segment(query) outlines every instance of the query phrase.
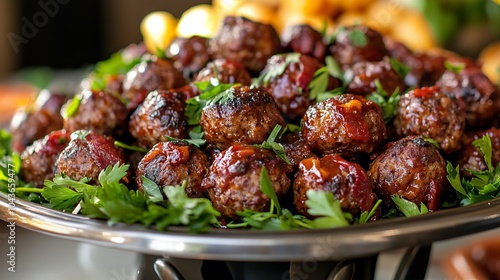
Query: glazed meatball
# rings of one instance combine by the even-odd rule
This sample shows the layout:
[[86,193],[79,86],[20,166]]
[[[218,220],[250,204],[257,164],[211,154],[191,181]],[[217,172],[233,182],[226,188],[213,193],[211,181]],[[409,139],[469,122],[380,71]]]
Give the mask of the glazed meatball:
[[44,185],[44,180],[50,180],[54,178],[56,161],[59,155],[67,145],[70,139],[69,134],[63,130],[58,130],[50,133],[42,139],[38,139],[21,154],[22,163],[21,174],[22,178],[27,182],[33,182],[34,186],[41,189]]
[[235,61],[231,61],[224,59],[217,59],[207,64],[206,68],[201,69],[199,73],[197,73],[195,78],[192,82],[197,82],[210,81],[210,79],[214,78],[218,79],[219,83],[230,84],[239,83],[243,85],[250,85],[252,81],[249,73],[241,63]]
[[418,87],[433,86],[437,82],[444,72],[445,70],[444,62],[447,61],[445,57],[441,55],[425,53],[415,53],[410,50],[403,44],[390,39],[389,37],[384,37],[385,44],[389,51],[391,57],[394,57],[409,67],[410,71],[405,78],[405,84],[409,87]]
[[336,153],[347,159],[352,160],[361,154],[369,154],[375,151],[384,144],[387,138],[387,131],[384,121],[381,107],[373,102],[368,100],[361,96],[350,94],[343,94],[318,103],[309,107],[303,118],[302,134],[307,143],[315,150],[323,154],[327,154]]
[[378,81],[382,87],[388,94],[392,94],[397,88],[400,94],[407,88],[403,77],[393,69],[389,59],[386,57],[384,60],[376,62],[367,61],[359,62],[353,65],[349,72],[352,78],[347,88],[347,92],[354,94],[365,96],[377,91],[376,81]]
[[365,61],[379,61],[383,59],[383,57],[389,55],[388,51],[383,41],[382,35],[378,32],[366,26],[360,25],[356,25],[341,29],[338,33],[334,41],[328,48],[335,59],[344,69],[355,64],[355,63]]
[[418,205],[424,203],[431,212],[439,209],[441,205],[441,195],[445,193],[448,186],[446,175],[446,163],[435,146],[420,137],[414,136],[410,136],[394,142],[389,143],[384,150],[370,165],[368,174],[373,180],[377,196],[382,199],[385,205],[392,209],[394,205],[391,198],[393,195],[401,197]]
[[189,197],[201,197],[205,191],[201,187],[202,180],[208,172],[210,164],[206,155],[199,149],[194,146],[178,141],[173,142],[162,142],[155,145],[141,160],[136,171],[136,180],[139,190],[143,190],[143,176],[153,181],[160,187],[182,185],[185,180],[186,183],[186,192]]
[[243,17],[226,16],[224,19],[221,27],[216,35],[210,42],[210,46],[216,58],[225,58],[232,61],[236,61],[241,63],[252,73],[259,73],[265,67],[267,59],[273,55],[281,51],[280,39],[276,31],[272,25],[255,22]]
[[123,84],[123,97],[127,102],[127,108],[132,111],[144,100],[149,92],[155,90],[164,90],[178,88],[185,85],[185,81],[181,73],[174,66],[173,62],[169,59],[162,59],[155,56],[145,56],[142,62],[134,66],[126,75]]
[[438,87],[434,86],[415,89],[402,96],[397,107],[397,112],[393,122],[394,131],[398,138],[402,138],[412,135],[435,139],[444,153],[449,153],[454,152],[460,148],[460,140],[465,130],[465,110],[463,102],[452,95],[442,92]]
[[[279,76],[272,76],[268,81],[264,81],[263,85],[274,98],[284,116],[290,119],[294,119],[302,117],[307,109],[311,104],[309,84],[313,79],[315,71],[323,65],[315,59],[306,55],[294,54],[281,54],[272,56],[268,61],[266,67],[263,71],[262,75],[266,75],[270,72],[281,68],[286,67]],[[289,63],[291,55],[298,58]]]
[[144,101],[131,116],[129,124],[129,131],[137,140],[138,145],[143,147],[150,148],[159,142],[167,141],[166,136],[182,139],[187,137],[187,122],[184,115],[185,105],[184,95],[174,90],[151,91]]
[[53,112],[50,110],[44,108],[32,111],[24,109],[17,111],[14,115],[10,124],[10,130],[12,137],[12,147],[15,152],[20,153],[29,145],[34,141],[42,138],[46,135],[55,130],[59,130],[63,128],[63,117],[57,112]]
[[492,157],[491,159],[493,167],[496,167],[500,162],[500,129],[494,128],[489,128],[491,129],[475,132],[470,135],[463,137],[462,144],[462,148],[457,158],[456,162],[460,167],[460,172],[462,176],[469,177],[472,175],[469,170],[479,171],[483,171],[488,169],[485,162],[482,154],[479,149],[475,147],[472,143],[473,141],[483,137],[487,134],[490,138],[492,147]]
[[[377,198],[373,190],[373,185],[371,180],[364,169],[359,164],[347,161],[338,155],[331,154],[320,158],[313,158],[305,159],[301,161],[293,184],[294,200],[295,207],[300,214],[310,218],[313,216],[308,213],[308,208],[305,203],[307,199],[307,190],[316,190],[330,192],[340,201],[343,210],[359,217],[362,212],[370,212],[377,200]],[[378,214],[371,218],[378,219]]]
[[193,75],[201,70],[211,59],[210,50],[208,46],[208,41],[206,38],[198,36],[193,36],[189,38],[184,38],[176,37],[170,44],[166,51],[166,55],[174,61],[174,66],[179,72],[183,73],[184,77],[188,79],[193,77]]
[[491,124],[494,119],[498,116],[500,97],[500,91],[479,69],[473,67],[464,69],[457,73],[447,69],[436,85],[441,87],[442,90],[452,94],[459,98],[463,99],[466,105],[466,123],[468,128],[481,127]]
[[308,158],[317,157],[317,156],[312,149],[301,136],[300,132],[294,132],[296,133],[291,133],[284,136],[277,141],[282,145],[284,149],[286,154],[292,165],[293,171],[298,171],[299,163],[303,160]]
[[114,95],[106,92],[98,91],[85,90],[78,95],[74,97],[80,100],[77,110],[69,116],[67,115],[68,107],[73,101],[70,101],[62,108],[61,113],[65,117],[64,122],[64,128],[70,133],[79,130],[92,130],[100,134],[118,137],[122,135],[126,129],[126,121],[128,117],[128,112],[126,106]]
[[200,124],[203,130],[205,140],[210,144],[221,150],[225,149],[235,144],[241,144],[246,145],[255,144],[259,144],[265,141],[275,126],[279,124],[283,127],[286,125],[283,117],[280,112],[276,103],[271,95],[264,88],[253,88],[246,86],[235,86],[222,93],[225,97],[215,101],[208,102],[207,106],[203,109],[200,120]]
[[287,174],[290,170],[290,166],[288,165],[271,151],[251,146],[237,146],[232,146],[218,154],[212,164],[208,176],[203,180],[202,185],[207,191],[214,207],[225,217],[235,220],[239,218],[235,211],[242,211],[246,209],[262,212],[268,210],[270,205],[270,199],[260,189],[260,176],[262,168],[266,169],[278,199],[280,199],[288,192],[290,185],[290,181]]
[[326,46],[320,33],[308,25],[290,25],[285,28],[281,34],[281,42],[284,47],[286,52],[294,52],[310,56],[315,58],[319,61],[323,61],[325,57],[326,50]]
[[70,141],[66,148],[60,154],[56,162],[56,173],[63,173],[73,179],[78,180],[85,178],[90,178],[89,184],[98,184],[98,177],[101,171],[108,167],[117,164],[122,164],[126,163],[123,151],[114,145],[114,140],[110,137],[103,136],[95,132],[87,130],[79,130],[72,133]]

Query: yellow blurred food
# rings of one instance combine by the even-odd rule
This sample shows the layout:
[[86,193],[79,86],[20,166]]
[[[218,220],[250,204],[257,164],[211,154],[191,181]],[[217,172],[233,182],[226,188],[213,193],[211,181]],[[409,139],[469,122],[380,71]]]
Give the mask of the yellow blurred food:
[[411,10],[405,10],[397,17],[397,24],[394,24],[392,29],[389,35],[396,40],[403,42],[411,49],[417,51],[426,51],[437,47],[431,30],[424,16],[420,12]]
[[256,2],[244,2],[234,11],[234,15],[238,16],[242,16],[254,21],[267,24],[273,24],[276,20],[276,15],[275,11],[272,7],[265,5],[260,4]]
[[498,83],[500,82],[500,41],[492,43],[483,49],[479,56],[479,60],[482,64],[482,70],[493,82]]
[[277,19],[275,26],[279,33],[284,30],[283,29],[289,26],[296,25],[305,24],[309,25],[317,31],[322,32],[326,28],[326,33],[330,34],[334,32],[335,24],[333,20],[327,16],[323,15],[309,15],[298,12],[287,12],[280,10],[278,13]]
[[163,50],[169,45],[171,41],[176,35],[176,29],[177,21],[175,17],[171,14],[167,12],[161,11],[153,12],[147,15],[142,21],[140,27],[141,32],[143,36],[144,42],[149,52],[155,53],[159,50]]
[[218,10],[214,6],[205,4],[201,4],[193,7],[185,11],[180,18],[177,27],[177,36],[187,38],[196,35],[204,37],[212,37],[216,32],[219,26],[221,18]]
[[387,0],[380,1],[376,1],[370,5],[367,9],[365,13],[365,24],[374,29],[385,35],[390,33],[393,27],[398,24],[398,20],[401,20],[401,14],[405,12],[405,7],[399,2]]

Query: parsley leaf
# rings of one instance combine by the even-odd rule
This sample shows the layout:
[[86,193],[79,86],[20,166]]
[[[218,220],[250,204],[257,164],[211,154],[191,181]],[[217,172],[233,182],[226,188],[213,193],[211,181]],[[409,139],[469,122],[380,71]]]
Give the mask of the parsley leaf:
[[275,191],[273,187],[267,171],[265,167],[263,166],[261,170],[260,177],[260,188],[263,193],[271,199],[271,208],[270,212],[274,212],[274,208],[276,208],[277,215],[281,215],[282,211],[277,197]]
[[301,55],[300,53],[288,53],[286,54],[282,54],[280,55],[285,57],[285,62],[276,66],[273,68],[269,70],[262,73],[261,74],[252,84],[254,86],[262,86],[262,85],[266,86],[269,84],[270,80],[283,74],[287,68],[291,63],[298,63]]
[[394,92],[390,96],[383,88],[378,78],[375,83],[377,90],[366,96],[366,100],[367,99],[381,106],[385,123],[389,123],[397,114],[397,106],[401,96],[399,93],[399,88],[396,88]]
[[367,46],[368,42],[368,38],[367,38],[366,34],[364,34],[362,30],[358,29],[354,29],[349,32],[348,36],[352,43],[357,47],[363,47]]
[[382,201],[381,199],[377,200],[377,201],[369,212],[366,211],[361,213],[360,217],[357,222],[360,224],[364,224],[368,222],[370,218],[374,215]]
[[412,217],[417,216],[428,213],[428,210],[424,203],[421,203],[420,208],[413,202],[407,200],[398,196],[395,195],[391,197],[391,198],[396,205],[399,211],[400,211],[407,217]]
[[444,63],[444,65],[446,69],[451,71],[457,74],[461,72],[465,67],[465,63],[453,62],[451,62],[447,60]]
[[199,148],[207,143],[205,139],[180,139],[168,136],[163,136],[169,141],[180,141],[189,144],[193,145]]
[[119,141],[114,141],[114,145],[121,148],[129,150],[138,152],[145,153],[149,152],[149,149],[143,148],[142,147],[129,145]]
[[65,111],[64,118],[67,119],[72,116],[77,112],[80,105],[81,101],[83,97],[79,95],[75,95],[72,100],[67,107]]
[[[319,102],[327,99],[331,97],[343,94],[348,83],[347,79],[341,69],[339,65],[332,56],[327,56],[325,59],[326,66],[324,66],[316,70],[311,81],[308,86],[310,90],[310,99],[315,100]],[[341,80],[344,86],[328,91],[327,90],[330,76],[337,78]]]
[[439,144],[435,139],[428,137],[424,137],[423,140],[431,144],[437,148],[438,149],[440,149],[441,148]]
[[268,139],[261,144],[257,144],[253,146],[273,151],[277,156],[283,160],[288,164],[292,164],[291,163],[285,151],[283,146],[279,143],[275,142],[278,137],[279,139],[284,132],[285,132],[286,128],[282,130],[282,129],[281,125],[277,124],[273,129],[269,136],[268,135]]
[[410,71],[410,67],[395,58],[390,58],[390,63],[391,67],[403,80]]
[[64,211],[71,212],[75,206],[80,200],[83,196],[83,194],[73,190],[64,186],[55,184],[50,187],[45,187],[43,190],[42,195],[50,204],[50,208]]
[[141,61],[141,58],[136,58],[128,60],[124,58],[122,50],[113,54],[106,60],[101,61],[97,63],[94,70],[91,74],[92,84],[92,90],[104,90],[109,77],[115,75],[121,74],[125,74]]
[[336,199],[334,197],[332,193],[326,191],[308,190],[306,194],[308,198],[306,204],[309,208],[308,213],[314,216],[322,216],[311,221],[315,228],[328,228],[344,226],[350,225],[348,219],[352,220],[351,214],[343,213],[340,202]]

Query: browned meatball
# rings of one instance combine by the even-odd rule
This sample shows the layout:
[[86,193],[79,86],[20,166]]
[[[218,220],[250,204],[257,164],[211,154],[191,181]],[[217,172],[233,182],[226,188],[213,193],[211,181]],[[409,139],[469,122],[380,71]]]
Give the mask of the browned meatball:
[[284,71],[278,76],[272,76],[268,82],[264,81],[264,86],[273,97],[280,108],[282,113],[289,119],[293,119],[302,117],[306,110],[311,105],[309,84],[313,78],[316,70],[323,66],[321,63],[312,57],[305,55],[298,55],[296,62],[287,63],[287,57],[292,55],[297,56],[295,52],[294,54],[281,54],[272,56],[268,61],[262,75],[266,75],[266,73],[285,67]]
[[268,210],[270,203],[270,199],[260,189],[260,178],[261,170],[264,166],[268,173],[277,197],[280,199],[286,194],[290,186],[290,181],[287,174],[291,168],[284,161],[280,159],[271,151],[251,146],[238,146],[233,146],[217,155],[211,166],[208,176],[203,180],[202,185],[207,191],[214,207],[225,217],[232,219],[238,219],[237,211],[242,211],[246,209],[262,212]]
[[462,176],[470,177],[471,173],[467,170],[481,171],[488,170],[482,154],[479,149],[475,147],[472,143],[473,141],[483,137],[487,133],[491,140],[492,148],[492,159],[491,157],[492,164],[495,168],[500,162],[500,129],[496,128],[489,128],[491,129],[476,132],[463,138],[462,143],[462,147],[458,156],[456,162],[460,167],[460,172]]
[[276,31],[272,25],[255,22],[243,17],[226,16],[224,19],[221,27],[216,35],[210,42],[210,46],[214,53],[214,56],[218,58],[224,58],[242,63],[252,73],[258,73],[265,67],[267,59],[273,55],[281,51],[280,39]]
[[33,182],[34,186],[40,188],[44,186],[44,180],[50,180],[54,178],[55,170],[55,163],[60,153],[67,145],[70,139],[69,134],[63,130],[58,130],[50,133],[42,139],[38,139],[21,154],[22,163],[21,174],[22,178],[27,182]]
[[498,117],[500,98],[500,91],[488,78],[481,70],[474,67],[462,69],[458,74],[447,69],[436,85],[441,87],[444,92],[448,92],[465,101],[466,107],[466,121],[468,128],[483,127],[491,124],[494,118]]
[[391,57],[394,57],[409,67],[410,71],[405,78],[405,82],[408,87],[421,87],[434,85],[439,79],[445,71],[444,63],[446,60],[445,56],[435,54],[423,53],[415,53],[410,50],[403,44],[390,39],[389,37],[384,37],[385,44],[389,51]]
[[286,52],[294,52],[299,53],[310,56],[315,58],[319,61],[323,61],[325,57],[326,50],[326,46],[320,33],[308,25],[290,25],[285,28],[281,34],[281,40]]
[[397,112],[393,124],[394,130],[398,138],[402,138],[412,135],[420,136],[434,139],[440,146],[443,152],[448,153],[454,152],[460,148],[460,140],[465,130],[465,109],[462,100],[458,99],[454,96],[442,92],[438,87],[434,86],[415,89],[402,96],[397,107]]
[[439,209],[441,205],[441,196],[446,190],[448,185],[446,177],[446,163],[435,146],[420,137],[410,136],[388,144],[385,149],[370,165],[368,172],[374,183],[377,196],[382,199],[387,207],[391,208],[395,205],[392,201],[391,196],[398,196],[415,203],[419,205],[423,202],[431,212]]
[[381,107],[373,102],[368,100],[361,96],[350,94],[346,94],[334,97],[310,106],[303,118],[302,134],[307,143],[315,150],[323,154],[337,153],[347,159],[353,159],[362,154],[368,154],[375,151],[384,144],[387,138],[387,131],[384,121]]
[[210,164],[206,155],[199,149],[194,146],[178,141],[174,142],[162,142],[157,144],[143,157],[138,166],[136,173],[136,180],[139,190],[143,189],[142,175],[153,181],[160,187],[182,185],[185,180],[186,183],[186,192],[189,197],[201,197],[205,191],[201,186],[202,180],[208,172]]
[[145,56],[142,62],[134,66],[126,75],[123,85],[123,98],[128,101],[127,108],[132,111],[142,102],[150,91],[159,90],[172,89],[182,87],[185,83],[182,73],[177,70],[170,59],[162,59],[155,56]]
[[184,95],[174,90],[160,90],[150,92],[144,101],[131,116],[129,124],[129,131],[137,140],[139,145],[143,147],[150,148],[159,142],[167,141],[166,136],[182,139],[188,135],[187,130],[187,122],[184,114],[185,104]]
[[[249,73],[241,63],[224,59],[217,59],[207,64],[209,65],[202,69],[196,75],[193,82],[198,82],[209,81],[213,78],[217,78],[220,83],[230,84],[239,83],[243,85],[250,85],[252,81]],[[217,72],[217,76],[215,75]]]
[[125,164],[124,154],[122,150],[115,146],[112,138],[103,136],[95,132],[86,130],[79,130],[71,133],[71,139],[67,147],[61,153],[56,162],[56,173],[63,173],[71,178],[75,180],[79,180],[83,178],[89,178],[91,183],[98,183],[98,176],[100,172],[109,166],[113,166],[117,163],[121,164]]
[[59,113],[43,108],[42,109],[30,111],[25,109],[17,111],[13,117],[10,125],[10,129],[12,136],[12,149],[18,153],[21,153],[25,148],[36,140],[42,138],[46,135],[55,130],[59,130],[63,128],[63,118]]
[[[371,180],[364,169],[359,164],[347,161],[337,155],[332,154],[319,158],[309,158],[301,161],[293,184],[294,198],[294,204],[299,213],[307,217],[313,217],[308,212],[308,208],[305,203],[307,199],[307,190],[318,190],[333,193],[336,198],[340,201],[342,209],[358,217],[363,212],[369,212],[373,207],[377,199],[373,189],[373,185]],[[378,211],[377,215],[371,219],[378,219]]]
[[365,96],[377,91],[376,81],[378,81],[382,87],[388,94],[392,94],[397,88],[401,94],[406,88],[404,78],[393,69],[388,58],[385,58],[384,60],[376,62],[366,61],[355,63],[349,71],[350,75],[352,75],[352,79],[347,88],[347,92],[354,94]]
[[[64,124],[64,128],[70,133],[79,130],[92,130],[100,134],[112,136],[120,136],[126,131],[126,121],[128,117],[128,112],[126,107],[115,95],[100,91],[85,90],[73,98],[79,98],[80,103],[77,109],[72,115],[65,117]],[[63,116],[67,115],[68,106],[73,102],[69,101],[60,111]]]
[[246,86],[234,86],[223,93],[227,98],[212,102],[208,102],[207,106],[203,109],[200,120],[200,124],[204,133],[204,137],[208,143],[213,145],[217,148],[222,150],[234,144],[259,144],[265,141],[277,123],[283,127],[286,125],[284,119],[271,95],[264,88],[253,88]]
[[183,74],[185,78],[191,78],[194,74],[198,72],[207,65],[211,58],[210,50],[208,46],[208,39],[198,36],[193,36],[189,38],[184,38],[176,37],[170,44],[166,51],[166,55],[174,61],[174,67]]
[[366,26],[360,25],[355,25],[340,30],[337,35],[334,42],[328,47],[331,53],[338,63],[344,68],[353,65],[358,62],[365,61],[378,61],[382,60],[384,56],[388,56],[389,54],[386,48],[380,33]]
[[279,139],[279,143],[283,146],[284,150],[292,165],[294,172],[298,169],[300,162],[304,159],[315,157],[317,156],[312,149],[301,136],[300,132],[291,133],[286,135]]

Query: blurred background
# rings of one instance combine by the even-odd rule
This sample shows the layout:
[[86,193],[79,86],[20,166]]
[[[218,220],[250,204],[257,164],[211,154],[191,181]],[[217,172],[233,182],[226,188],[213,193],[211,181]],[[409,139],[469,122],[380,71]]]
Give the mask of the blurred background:
[[[21,69],[44,66],[56,69],[78,68],[87,66],[106,58],[112,53],[131,43],[136,43],[142,40],[140,25],[144,17],[154,11],[167,11],[176,19],[180,19],[177,31],[188,35],[195,33],[210,34],[225,14],[240,14],[261,21],[273,24],[279,32],[288,24],[307,23],[319,29],[326,27],[330,30],[341,24],[365,23],[385,34],[407,43],[414,50],[429,50],[440,46],[467,56],[476,58],[484,47],[500,38],[500,7],[497,0],[357,0],[318,0],[314,1],[298,0],[187,0],[180,1],[164,0],[144,0],[140,1],[128,0],[0,0],[0,60],[0,80],[6,79]],[[210,6],[198,6],[183,20],[183,12],[189,8],[201,4],[210,4]],[[175,21],[170,31],[176,33]]]

